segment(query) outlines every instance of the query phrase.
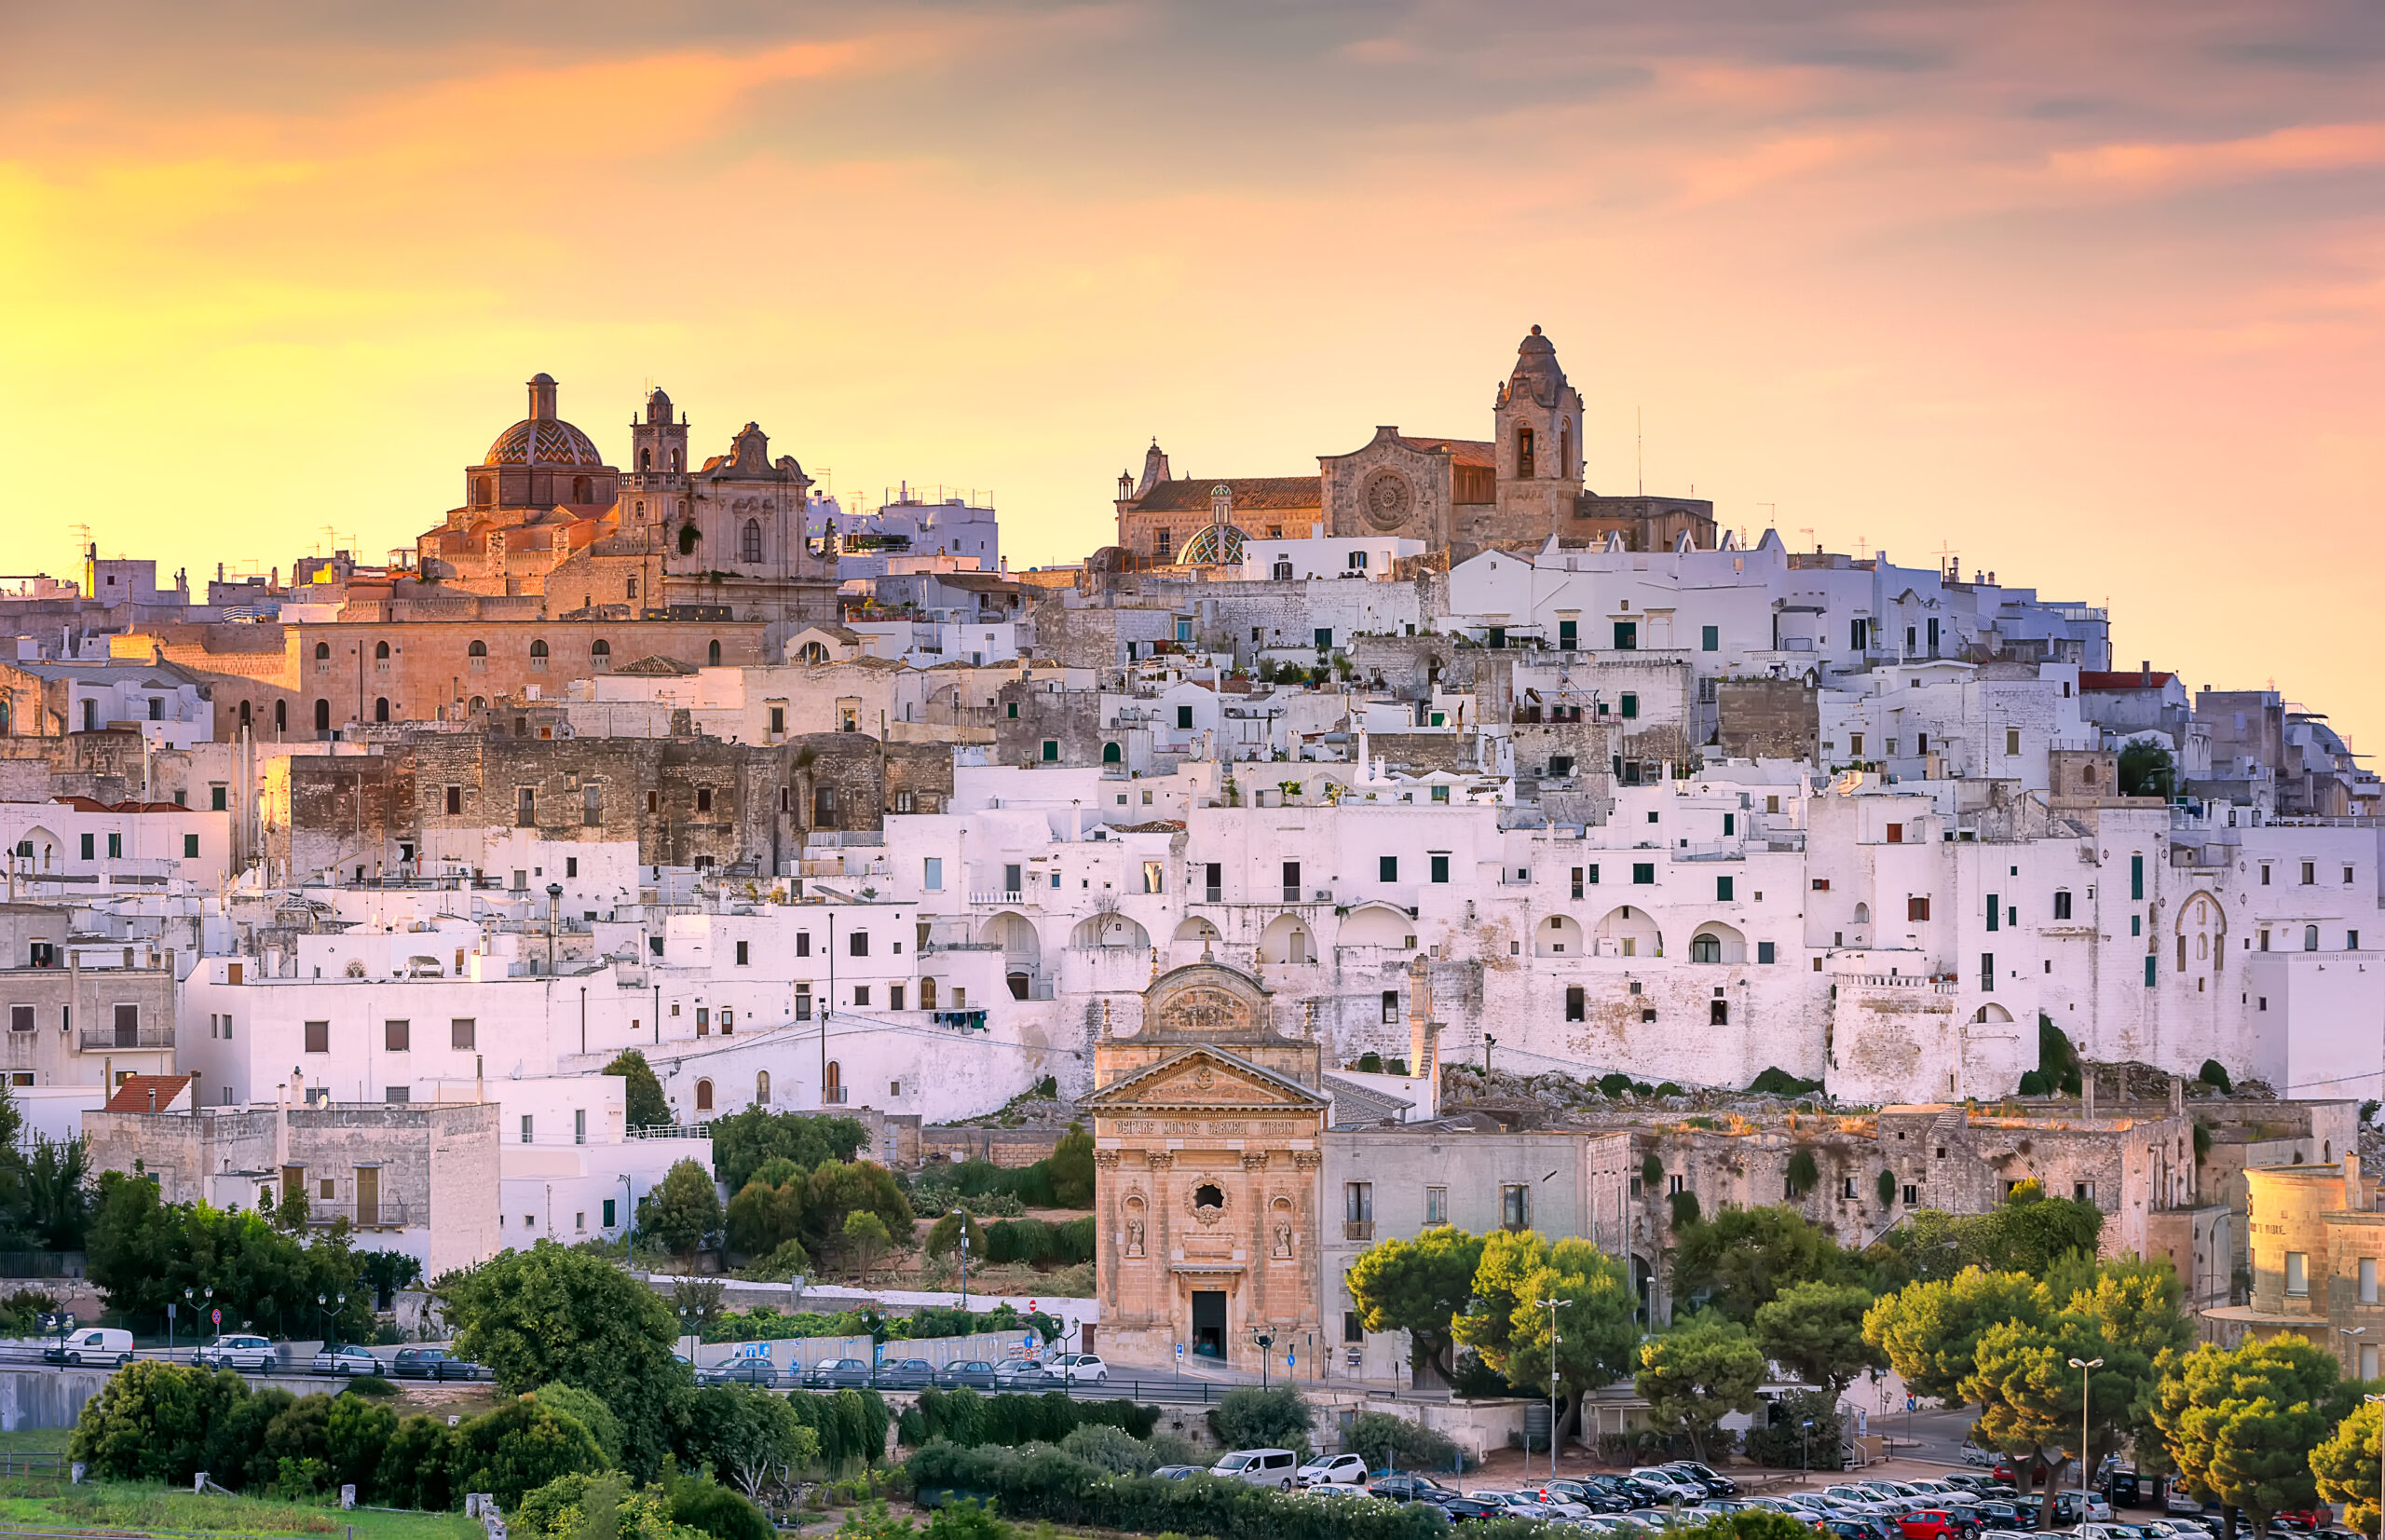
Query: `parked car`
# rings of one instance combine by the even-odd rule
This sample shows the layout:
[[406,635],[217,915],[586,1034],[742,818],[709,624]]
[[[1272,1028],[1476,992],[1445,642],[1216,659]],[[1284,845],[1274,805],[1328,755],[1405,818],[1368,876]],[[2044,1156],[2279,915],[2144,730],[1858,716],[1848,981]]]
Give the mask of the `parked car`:
[[1980,1530],[1975,1521],[1953,1509],[1938,1507],[1925,1507],[1905,1513],[1898,1522],[1903,1540],[1974,1540]]
[[1512,1491],[1483,1490],[1466,1493],[1469,1497],[1505,1509],[1507,1516],[1526,1520],[1544,1520],[1553,1517],[1551,1510],[1534,1494]]
[[1291,1451],[1272,1448],[1228,1451],[1210,1467],[1211,1474],[1240,1480],[1255,1485],[1278,1487],[1288,1490],[1294,1483],[1300,1461]]
[[1438,1505],[1452,1523],[1517,1517],[1503,1506],[1468,1496],[1452,1493]]
[[698,1370],[697,1378],[701,1384],[744,1384],[767,1387],[775,1383],[779,1371],[768,1356],[752,1356],[736,1357]]
[[1737,1496],[1739,1490],[1737,1483],[1699,1462],[1692,1460],[1678,1460],[1664,1463],[1659,1468],[1683,1474],[1703,1484],[1712,1495],[1726,1497]]
[[2192,1495],[2179,1483],[2174,1481],[2166,1484],[2160,1506],[2161,1511],[2165,1516],[2198,1517],[2203,1513],[2203,1504]]
[[1367,1462],[1356,1453],[1344,1453],[1315,1456],[1300,1466],[1296,1474],[1297,1483],[1303,1487],[1326,1485],[1364,1485],[1368,1473]]
[[965,1386],[979,1389],[991,1389],[995,1383],[995,1365],[980,1358],[947,1364],[935,1373],[938,1386],[948,1389]]
[[222,1335],[198,1350],[198,1361],[208,1367],[269,1374],[275,1370],[278,1355],[273,1344],[265,1337],[244,1334]]
[[1430,1501],[1442,1497],[1453,1497],[1459,1494],[1426,1477],[1411,1473],[1384,1476],[1370,1484],[1368,1489],[1371,1495],[1399,1502]]
[[1010,1389],[1039,1389],[1060,1383],[1043,1363],[1020,1356],[1009,1356],[993,1365],[994,1382],[997,1387]]
[[923,1358],[908,1358],[880,1364],[876,1371],[875,1383],[879,1389],[923,1389],[934,1384],[936,1372],[934,1366]]
[[1629,1474],[1631,1479],[1672,1498],[1687,1503],[1701,1501],[1711,1494],[1702,1483],[1673,1470],[1652,1466],[1633,1468]]
[[2142,1502],[2143,1489],[2138,1473],[2133,1467],[2124,1465],[2112,1467],[2098,1484],[2105,1496],[2116,1506],[2137,1506]]
[[1150,1474],[1156,1479],[1174,1480],[1181,1480],[1205,1472],[1205,1467],[1186,1465],[1170,1465],[1157,1467]]
[[1860,1519],[1826,1517],[1811,1520],[1812,1525],[1818,1532],[1839,1540],[1879,1540],[1880,1527],[1875,1520]]
[[1587,1508],[1593,1514],[1611,1514],[1626,1512],[1633,1506],[1629,1498],[1605,1482],[1594,1478],[1587,1479],[1559,1479],[1548,1482],[1542,1490],[1546,1495],[1560,1498]]
[[2037,1511],[2034,1506],[1980,1497],[1966,1505],[1969,1511],[1978,1516],[1980,1526],[1983,1531],[2024,1532],[2036,1528]]
[[1047,1370],[1068,1384],[1106,1383],[1108,1376],[1106,1362],[1097,1354],[1076,1354],[1064,1356],[1051,1362]]
[[396,1377],[413,1379],[442,1379],[446,1377],[440,1367],[451,1357],[445,1349],[434,1347],[405,1347],[400,1349],[391,1359],[390,1370]]
[[317,1374],[359,1375],[378,1375],[384,1373],[384,1367],[378,1357],[367,1349],[351,1344],[326,1347],[314,1355],[310,1362],[310,1371]]
[[2324,1507],[2283,1510],[2271,1519],[2271,1529],[2285,1529],[2291,1533],[2311,1533],[2333,1525],[2335,1521],[2332,1510]]
[[130,1331],[119,1329],[89,1328],[75,1331],[45,1349],[42,1356],[45,1362],[78,1367],[88,1364],[122,1367],[130,1361],[134,1350]]
[[802,1383],[806,1388],[865,1388],[871,1380],[871,1366],[868,1361],[854,1357],[822,1360],[809,1367],[803,1373]]

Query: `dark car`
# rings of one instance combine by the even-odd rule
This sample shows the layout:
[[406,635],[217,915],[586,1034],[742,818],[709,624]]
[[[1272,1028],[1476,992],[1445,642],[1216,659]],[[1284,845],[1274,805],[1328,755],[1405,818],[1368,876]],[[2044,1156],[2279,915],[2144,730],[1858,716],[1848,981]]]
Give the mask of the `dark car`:
[[494,1377],[484,1366],[456,1357],[443,1349],[433,1347],[408,1347],[398,1350],[391,1362],[391,1371],[399,1378],[468,1381]]
[[1711,1495],[1719,1497],[1736,1497],[1739,1491],[1738,1484],[1697,1461],[1683,1460],[1668,1462],[1658,1468],[1679,1473],[1703,1485]]
[[935,1383],[945,1388],[970,1387],[979,1389],[991,1389],[995,1383],[994,1365],[989,1360],[973,1359],[947,1364],[935,1372]]
[[769,1357],[756,1356],[734,1358],[699,1370],[698,1381],[704,1384],[745,1384],[768,1387],[775,1383],[779,1372]]
[[1513,1518],[1514,1512],[1503,1505],[1451,1492],[1437,1503],[1452,1522],[1458,1522]]
[[1982,1531],[2024,1532],[2035,1529],[2037,1514],[2033,1506],[1983,1498],[1964,1505],[1965,1509],[1975,1516]]
[[922,1358],[908,1358],[882,1363],[877,1370],[875,1383],[880,1389],[922,1389],[934,1385],[937,1380],[934,1365]]
[[1185,1465],[1170,1465],[1157,1467],[1151,1472],[1152,1478],[1172,1480],[1181,1480],[1206,1473],[1206,1467]]
[[866,1361],[855,1357],[822,1360],[804,1370],[802,1384],[808,1388],[865,1388],[871,1383],[871,1365]]
[[1392,1474],[1370,1483],[1368,1490],[1371,1495],[1397,1501],[1433,1501],[1436,1497],[1446,1498],[1461,1495],[1424,1477],[1412,1474]]
[[1881,1540],[1879,1524],[1872,1520],[1844,1518],[1826,1518],[1814,1520],[1814,1526],[1819,1532],[1833,1536],[1837,1540]]
[[1550,1496],[1580,1505],[1599,1514],[1626,1512],[1632,1505],[1628,1498],[1595,1478],[1582,1479],[1559,1479],[1548,1482],[1543,1490]]
[[2109,1504],[2116,1507],[2140,1506],[2144,1492],[2138,1474],[2133,1467],[2119,1467],[2112,1470],[2101,1485]]

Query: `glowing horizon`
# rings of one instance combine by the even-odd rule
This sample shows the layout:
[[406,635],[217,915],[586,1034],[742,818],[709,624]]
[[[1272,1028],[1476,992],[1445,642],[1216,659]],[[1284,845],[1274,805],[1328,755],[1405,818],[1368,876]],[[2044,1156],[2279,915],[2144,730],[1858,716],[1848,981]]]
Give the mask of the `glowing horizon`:
[[541,370],[614,464],[647,383],[668,388],[707,455],[750,418],[839,493],[937,484],[992,494],[1014,566],[1074,560],[1108,540],[1114,480],[1156,435],[1182,475],[1303,474],[1391,422],[1415,433],[1481,438],[1518,338],[1539,322],[1586,400],[1589,484],[1629,491],[1643,451],[1649,489],[1713,497],[1725,526],[1929,566],[1946,550],[2013,584],[2114,609],[2115,665],[2178,671],[2190,688],[2277,688],[2351,730],[2385,721],[2385,688],[2364,665],[2360,572],[2378,555],[2385,334],[2385,17],[2351,4],[1708,6],[1694,13],[1532,0],[1498,11],[1416,0],[1288,7],[1120,3],[1034,6],[421,7],[383,17],[252,7],[234,23],[167,7],[102,5],[0,21],[0,261],[13,571],[76,575],[74,526],[166,570],[289,566],[332,531],[367,560],[405,545],[461,499],[461,471],[521,410],[521,382]]

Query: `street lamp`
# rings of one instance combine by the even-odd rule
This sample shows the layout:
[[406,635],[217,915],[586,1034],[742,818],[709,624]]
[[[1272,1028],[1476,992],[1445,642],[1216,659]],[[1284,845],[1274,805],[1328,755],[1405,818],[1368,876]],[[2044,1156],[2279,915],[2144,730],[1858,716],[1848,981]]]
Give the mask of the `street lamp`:
[[[2380,1488],[2378,1505],[2380,1519],[2380,1533],[2385,1533],[2385,1420],[2380,1420]],[[2364,1395],[2364,1402],[2380,1404],[2381,1418],[2385,1418],[2385,1396],[2374,1395]]]
[[2104,1366],[2105,1360],[2099,1357],[2087,1361],[2073,1357],[2068,1360],[2069,1366],[2080,1370],[2082,1377],[2081,1443],[2078,1455],[2080,1473],[2080,1495],[2079,1519],[2082,1523],[2086,1520],[2089,1507],[2089,1460],[2090,1378],[2092,1369]]
[[625,1187],[624,1206],[625,1265],[634,1271],[634,1192],[632,1177],[624,1171],[619,1178]]
[[1537,1302],[1538,1305],[1549,1311],[1550,1328],[1549,1405],[1550,1415],[1549,1433],[1550,1479],[1553,1482],[1557,1478],[1557,1407],[1560,1381],[1557,1349],[1561,1340],[1557,1329],[1556,1310],[1570,1305],[1572,1301],[1551,1298]]
[[545,890],[550,902],[550,910],[547,930],[547,973],[551,977],[554,972],[554,952],[557,909],[564,890],[560,883],[550,883]]
[[2337,1329],[2339,1335],[2347,1339],[2344,1347],[2347,1359],[2346,1371],[2347,1377],[2355,1377],[2357,1372],[2357,1343],[2348,1340],[2365,1335],[2366,1328],[2363,1326],[2348,1329]]
[[319,1315],[323,1317],[326,1328],[326,1348],[334,1349],[339,1345],[333,1335],[337,1324],[338,1313],[344,1310],[348,1296],[343,1292],[334,1296],[319,1293],[318,1298]]
[[1813,1419],[1806,1419],[1801,1422],[1801,1486],[1804,1479],[1810,1473],[1810,1431],[1814,1424]]
[[1273,1332],[1261,1327],[1255,1326],[1250,1329],[1254,1344],[1261,1350],[1262,1376],[1262,1392],[1268,1387],[1268,1373],[1271,1362],[1272,1349],[1275,1340]]
[[958,1217],[962,1220],[959,1229],[960,1242],[960,1286],[961,1308],[965,1312],[968,1307],[966,1286],[966,1268],[969,1247],[968,1233],[969,1217],[964,1209],[958,1207],[950,1211],[952,1216]]

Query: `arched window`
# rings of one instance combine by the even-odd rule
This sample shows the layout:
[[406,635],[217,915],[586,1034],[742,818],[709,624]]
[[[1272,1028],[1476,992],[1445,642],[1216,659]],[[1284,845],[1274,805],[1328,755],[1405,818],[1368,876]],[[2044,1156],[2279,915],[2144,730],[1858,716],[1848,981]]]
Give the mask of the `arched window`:
[[483,712],[485,707],[485,699],[480,695],[475,695],[470,698],[468,707],[469,712],[475,714]]
[[823,1102],[832,1104],[841,1104],[845,1099],[840,1063],[831,1059],[826,1065],[824,1073]]
[[573,486],[573,502],[585,505],[593,500],[593,483],[591,478],[582,476],[574,478]]
[[1860,902],[1855,906],[1852,917],[1852,922],[1859,926],[1868,925],[1870,921],[1870,915],[1867,903]]
[[923,977],[920,980],[919,990],[920,1008],[926,1011],[934,1011],[937,1007],[937,982],[932,977]]
[[[681,469],[680,462],[680,451],[675,448],[670,452],[670,470],[676,471]],[[683,501],[683,510],[687,504]]]
[[330,649],[327,643],[319,641],[314,647],[314,659],[320,662],[328,661],[330,657]]
[[811,799],[812,811],[812,820],[815,825],[834,823],[837,811],[835,789],[832,785],[822,784],[814,787]]
[[591,644],[591,656],[592,665],[596,672],[606,672],[609,667],[610,649],[608,641],[600,637]]
[[639,468],[641,471],[647,471],[651,470],[652,459],[650,448],[642,448],[639,452]]
[[1280,559],[1274,563],[1271,572],[1273,579],[1281,581],[1292,579],[1294,573],[1293,566],[1288,559]]
[[1117,743],[1105,743],[1102,753],[1102,763],[1106,765],[1120,764],[1124,761],[1121,747]]
[[700,532],[693,523],[684,523],[677,533],[677,545],[680,555],[690,555],[694,553],[700,538]]
[[[251,728],[252,713],[252,703],[244,699],[238,705],[238,725],[243,730]],[[0,702],[0,711],[5,711],[5,702]]]
[[757,520],[749,519],[743,525],[741,533],[740,560],[748,563],[760,563],[763,559],[763,542],[761,527]]
[[695,1110],[701,1113],[708,1113],[714,1110],[714,1093],[713,1083],[708,1079],[700,1079],[695,1085]]
[[471,672],[484,672],[489,649],[484,640],[474,640],[468,645],[468,670]]
[[530,667],[534,670],[544,670],[547,666],[550,655],[547,643],[541,639],[531,641],[529,647]]
[[768,1070],[757,1070],[756,1085],[756,1101],[757,1105],[768,1105],[770,1098],[770,1079]]
[[374,718],[376,724],[387,724],[389,720],[389,703],[387,698],[375,698],[374,709]]
[[328,700],[318,698],[314,705],[314,720],[315,729],[319,732],[328,731],[331,724],[330,706]]
[[387,662],[390,657],[390,649],[388,644],[384,640],[375,643],[374,657],[376,662]]
[[721,645],[716,639],[708,643],[707,653],[707,666],[717,667],[721,665],[722,658]]
[[2313,953],[2319,949],[2319,928],[2313,924],[2305,927],[2303,950]]
[[1557,473],[1560,478],[1571,476],[1571,425],[1569,421],[1560,424],[1560,455]]
[[475,507],[487,508],[491,502],[491,483],[487,477],[474,478],[472,484],[472,502]]
[[1718,937],[1709,934],[1701,934],[1694,936],[1691,943],[1691,961],[1696,963],[1718,963],[1721,960],[1721,945]]
[[274,705],[274,727],[278,734],[287,730],[286,720],[286,701],[277,700]]
[[1533,429],[1528,426],[1519,425],[1516,433],[1516,473],[1519,479],[1531,479],[1534,474],[1534,445]]

